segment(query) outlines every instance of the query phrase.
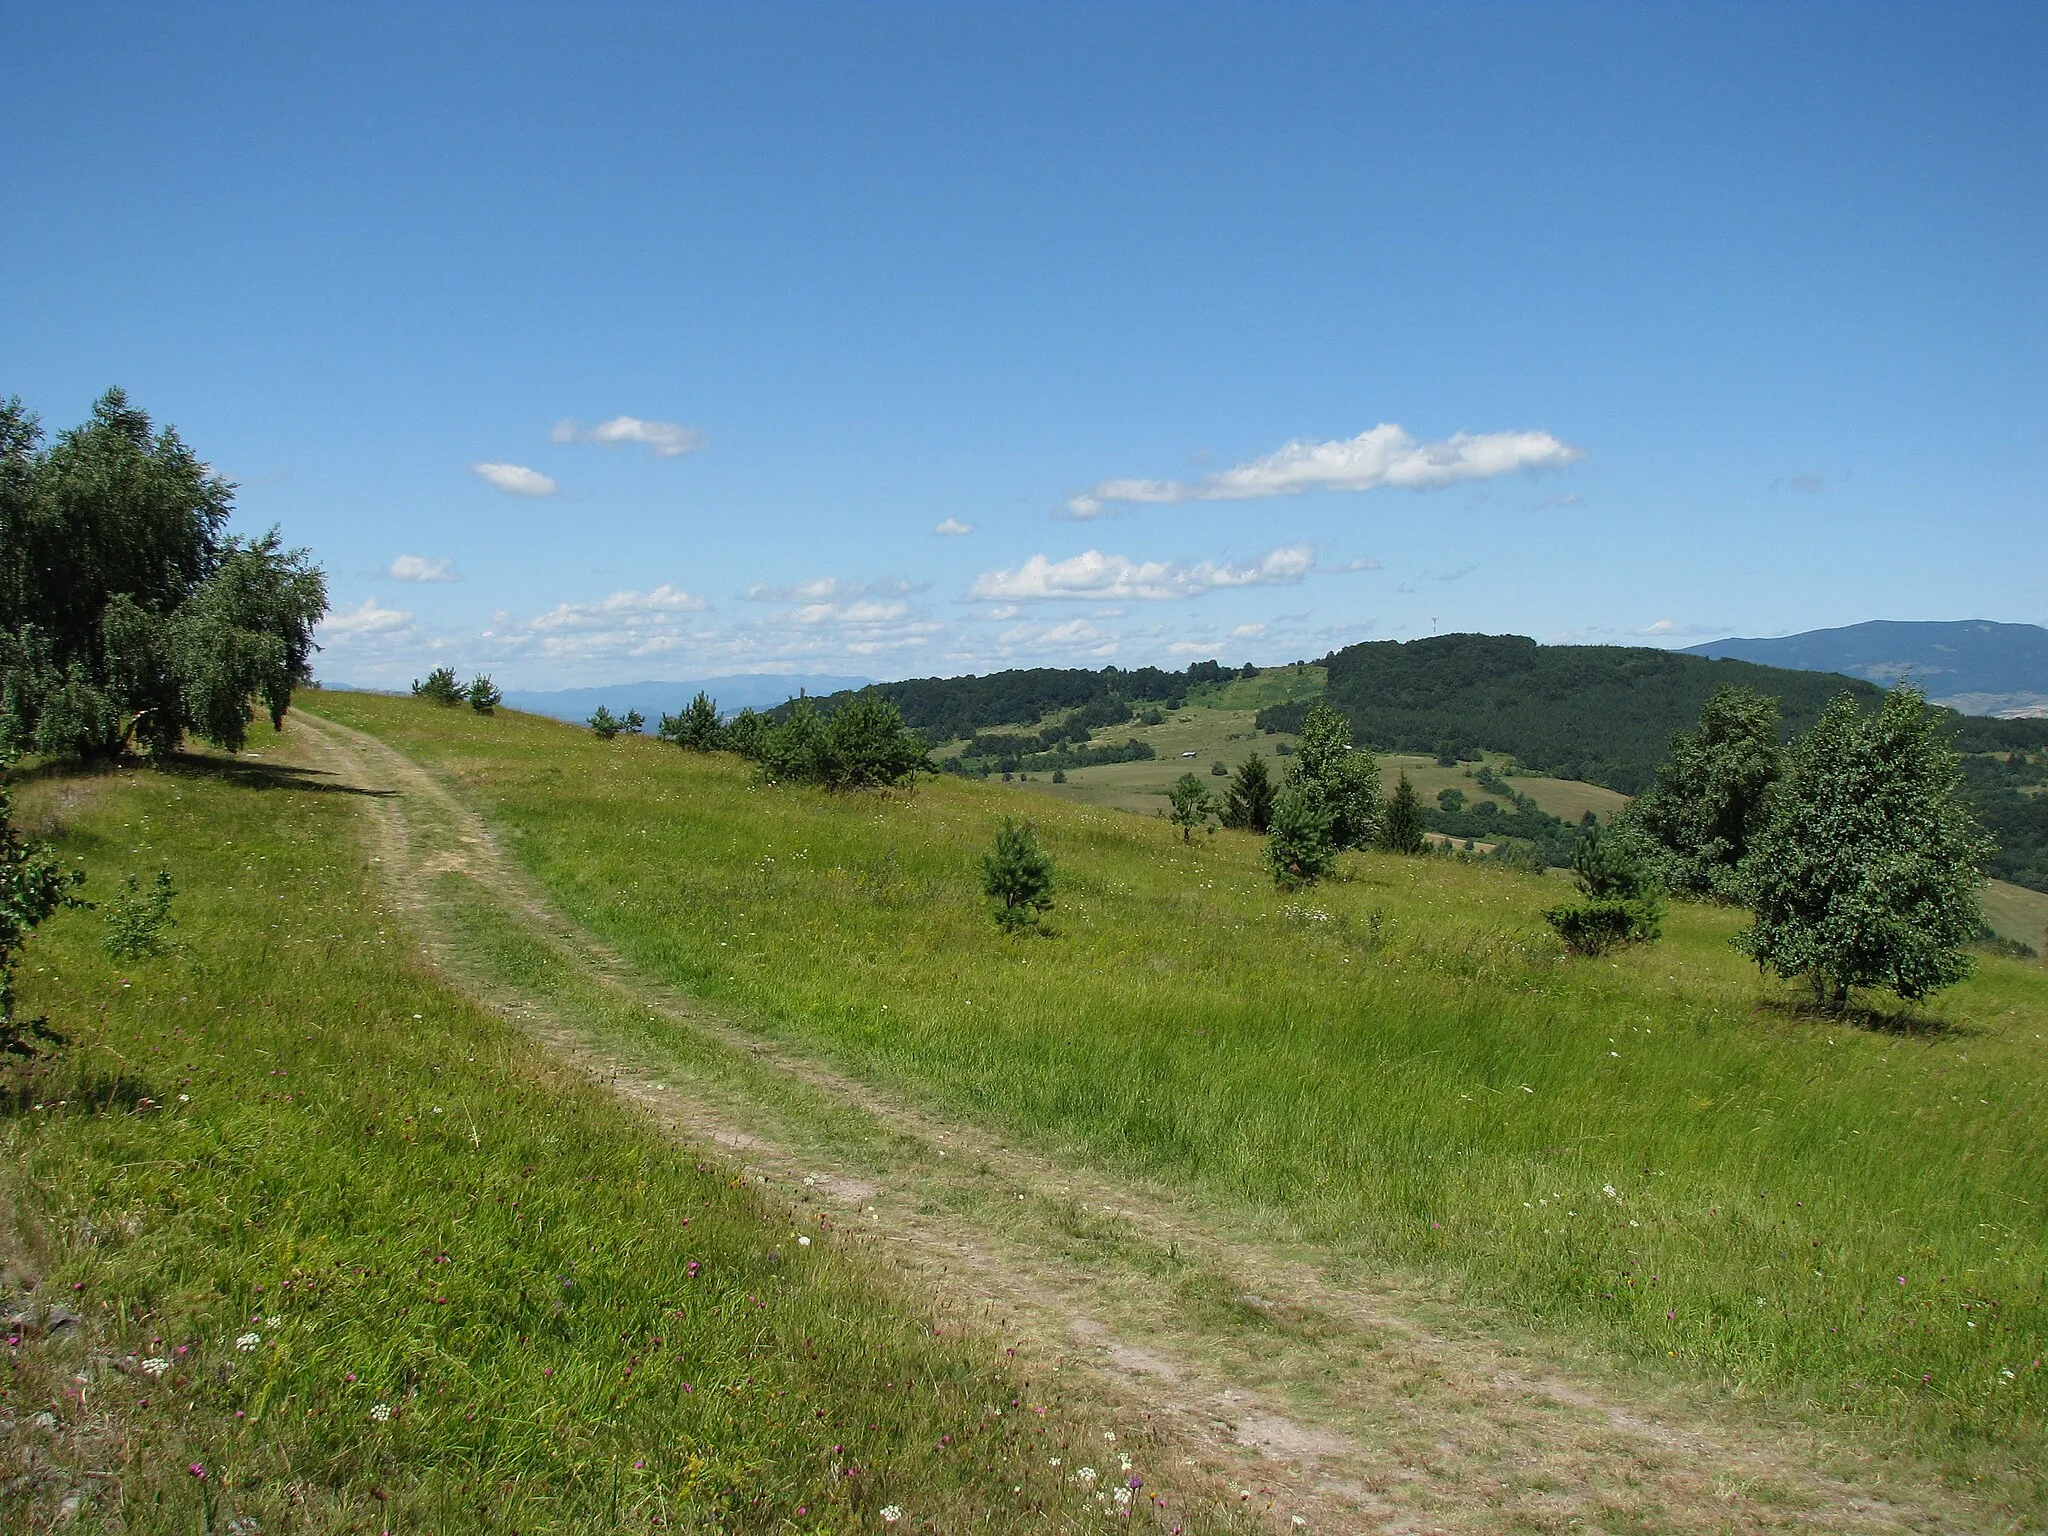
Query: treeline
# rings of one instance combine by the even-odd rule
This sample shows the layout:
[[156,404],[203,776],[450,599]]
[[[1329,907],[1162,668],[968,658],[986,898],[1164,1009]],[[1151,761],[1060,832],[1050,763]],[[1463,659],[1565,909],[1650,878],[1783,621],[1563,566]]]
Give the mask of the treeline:
[[985,777],[992,773],[1044,772],[1065,771],[1127,762],[1154,760],[1158,754],[1150,744],[1133,737],[1120,744],[1107,743],[1094,745],[1062,746],[1049,750],[1020,752],[999,747],[990,752],[991,744],[1014,742],[1019,738],[977,736],[974,751],[941,759],[938,765],[940,772]]
[[[1882,691],[1867,682],[1635,647],[1544,646],[1522,636],[1458,634],[1408,642],[1367,642],[1325,657],[1327,701],[1347,717],[1359,739],[1380,750],[1472,759],[1482,750],[1509,753],[1525,771],[1600,784],[1633,795],[1649,785],[1674,733],[1694,721],[1717,687],[1734,684],[1781,699],[1785,741],[1811,727],[1831,697],[1848,690],[1866,707],[1875,707]],[[1306,706],[1291,703],[1260,712],[1261,728],[1296,731]]]
[[[1033,724],[1054,713],[1107,711],[1086,723],[1096,726],[1118,724],[1131,718],[1130,708],[1151,702],[1169,710],[1183,707],[1189,688],[1257,674],[1256,666],[1233,669],[1212,660],[1194,663],[1179,673],[1156,668],[1016,669],[979,676],[915,679],[844,691],[813,700],[814,707],[828,718],[859,696],[876,696],[896,706],[906,724],[933,742],[966,739],[991,726]],[[778,719],[791,708],[794,701],[768,713]]]
[[[691,751],[729,750],[753,762],[764,782],[814,785],[840,791],[904,786],[934,770],[923,737],[908,727],[892,702],[871,694],[858,695],[828,716],[803,696],[769,716],[745,707],[727,722],[709,695],[700,691],[682,712],[660,716],[658,738]],[[622,727],[601,706],[590,727],[602,737],[617,735]],[[639,730],[637,712],[633,712],[628,730]]]

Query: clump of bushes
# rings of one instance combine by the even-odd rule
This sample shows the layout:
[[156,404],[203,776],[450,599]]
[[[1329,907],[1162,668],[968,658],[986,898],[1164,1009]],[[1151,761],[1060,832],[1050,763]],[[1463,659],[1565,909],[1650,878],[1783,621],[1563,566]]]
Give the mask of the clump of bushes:
[[1659,937],[1666,910],[1662,890],[1650,868],[1629,839],[1590,826],[1580,838],[1573,856],[1573,871],[1584,902],[1549,908],[1544,916],[1572,953],[1595,957],[1627,944],[1652,942]]
[[838,791],[898,787],[911,783],[919,772],[934,772],[923,737],[907,728],[896,705],[880,693],[860,692],[828,716],[803,695],[790,703],[780,720],[744,708],[729,722],[722,721],[714,700],[700,691],[682,713],[662,716],[658,736],[690,751],[728,750],[751,760],[768,782],[810,784]]
[[644,731],[645,723],[644,716],[636,709],[629,709],[624,716],[614,716],[605,705],[600,704],[587,722],[589,729],[601,740],[610,740],[621,734],[639,734]]
[[461,683],[452,667],[443,666],[433,669],[424,680],[414,680],[411,691],[414,697],[446,707],[458,707],[466,703],[477,713],[489,715],[503,700],[502,693],[494,684],[488,674],[479,674],[466,684]]

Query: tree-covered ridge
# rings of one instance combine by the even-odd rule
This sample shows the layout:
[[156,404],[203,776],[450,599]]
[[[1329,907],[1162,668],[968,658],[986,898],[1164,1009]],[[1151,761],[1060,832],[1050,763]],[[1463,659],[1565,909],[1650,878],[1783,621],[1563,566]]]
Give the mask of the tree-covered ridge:
[[[1482,750],[1510,753],[1525,770],[1636,793],[1649,785],[1676,732],[1693,724],[1717,687],[1732,683],[1781,700],[1786,739],[1809,729],[1831,697],[1847,690],[1872,707],[1881,693],[1874,685],[1830,675],[1763,667],[1739,661],[1714,661],[1646,647],[1544,646],[1522,636],[1459,634],[1406,642],[1366,642],[1327,656],[1326,699],[1347,716],[1361,741],[1383,750],[1471,756]],[[1303,710],[1298,705],[1261,712],[1262,728],[1292,730]]]
[[[878,696],[894,703],[908,725],[935,743],[965,739],[991,726],[1032,725],[1055,713],[1078,710],[1091,717],[1074,723],[1092,725],[1117,724],[1129,718],[1128,704],[1153,701],[1175,710],[1183,705],[1191,688],[1256,674],[1257,668],[1230,669],[1213,660],[1194,663],[1179,673],[1151,667],[1128,669],[1108,666],[1099,670],[1046,668],[1014,669],[981,676],[935,677],[876,684],[860,690],[847,690],[813,701],[822,714],[830,715],[861,694]],[[769,713],[780,716],[789,705]]]

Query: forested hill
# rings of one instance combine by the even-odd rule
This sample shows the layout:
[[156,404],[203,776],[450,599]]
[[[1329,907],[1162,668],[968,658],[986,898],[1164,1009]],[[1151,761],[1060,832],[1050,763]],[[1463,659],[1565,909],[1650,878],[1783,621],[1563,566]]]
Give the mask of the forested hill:
[[[867,690],[847,690],[813,701],[828,715],[860,691],[873,692],[894,702],[908,724],[934,743],[965,738],[987,726],[1035,723],[1050,713],[1100,705],[1111,706],[1153,702],[1172,708],[1180,707],[1190,686],[1224,681],[1241,673],[1212,660],[1194,663],[1184,671],[1173,672],[1151,667],[1132,669],[1109,667],[1098,670],[1041,668],[1008,670],[981,676],[915,679],[871,685]],[[1099,725],[1128,719],[1128,712],[1104,711]],[[1246,666],[1242,675],[1254,675],[1258,669]]]
[[[1480,749],[1509,753],[1528,771],[1588,781],[1633,794],[1648,785],[1675,732],[1691,726],[1716,686],[1738,684],[1781,699],[1788,736],[1807,728],[1828,700],[1845,689],[1873,701],[1881,692],[1871,683],[1841,676],[1703,658],[1645,647],[1546,646],[1519,635],[1455,634],[1407,642],[1367,642],[1326,657],[1326,699],[1348,717],[1359,740],[1384,750],[1469,754]],[[1305,706],[1293,705],[1262,712],[1261,725],[1291,730]]]

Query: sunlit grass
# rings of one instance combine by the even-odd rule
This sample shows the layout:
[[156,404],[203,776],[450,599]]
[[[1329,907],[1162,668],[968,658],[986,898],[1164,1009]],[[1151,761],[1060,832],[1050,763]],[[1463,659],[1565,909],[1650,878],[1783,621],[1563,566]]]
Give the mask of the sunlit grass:
[[[92,870],[87,895],[112,889],[123,871],[174,871],[179,954],[121,966],[101,952],[99,918],[70,912],[36,936],[23,977],[23,1003],[72,1037],[64,1050],[0,1078],[7,1192],[41,1283],[9,1306],[58,1303],[84,1314],[86,1340],[17,1338],[2,1401],[9,1422],[50,1410],[66,1431],[48,1442],[96,1516],[135,1530],[224,1530],[231,1514],[282,1530],[880,1530],[883,1505],[904,1510],[902,1529],[1064,1529],[1099,1516],[1050,1466],[1073,1416],[953,1330],[879,1286],[833,1223],[768,1202],[718,1163],[668,1144],[608,1096],[548,1064],[512,1027],[452,993],[419,966],[365,864],[353,796],[233,784],[214,774],[138,772],[29,785],[19,807]],[[7,1493],[27,1519],[39,1486],[28,1478]]]
[[1004,939],[985,914],[973,863],[1014,795],[948,780],[890,800],[751,786],[745,764],[509,715],[489,720],[368,696],[323,694],[313,708],[378,733],[452,777],[507,833],[510,846],[573,915],[655,973],[854,1070],[1055,1149],[1283,1213],[1306,1235],[1362,1262],[1420,1267],[1504,1316],[1586,1337],[1623,1356],[1920,1433],[1923,1447],[2032,1467],[2047,1404],[2042,1069],[2048,1062],[2048,977],[2039,966],[1987,958],[1978,976],[1896,1031],[1806,1017],[1727,946],[1737,913],[1676,906],[1663,943],[1598,962],[1566,962],[1538,915],[1561,891],[1557,881],[1442,860],[1354,857],[1344,881],[1284,898],[1261,876],[1256,842],[1230,833],[1185,849],[1169,827],[1113,812],[1033,801],[1041,837],[1062,862],[1053,939]]

